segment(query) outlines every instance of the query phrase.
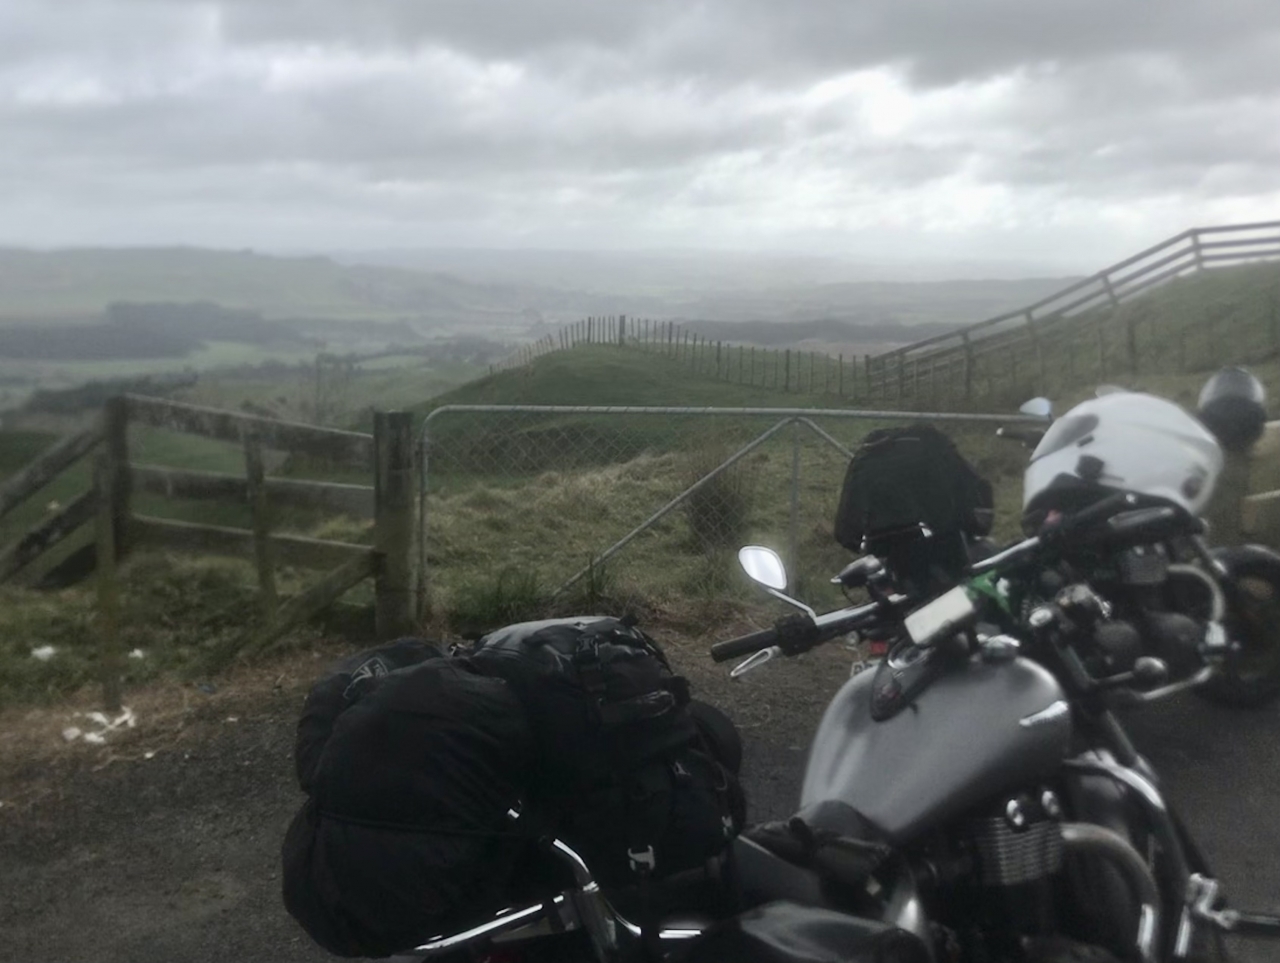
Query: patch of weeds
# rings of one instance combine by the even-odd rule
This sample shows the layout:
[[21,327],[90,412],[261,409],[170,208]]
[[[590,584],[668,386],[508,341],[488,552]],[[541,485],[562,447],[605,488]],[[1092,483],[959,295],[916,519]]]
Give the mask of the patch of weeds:
[[692,455],[686,467],[684,481],[686,488],[706,478],[702,485],[688,495],[681,505],[695,549],[711,556],[724,549],[736,547],[744,542],[750,529],[750,517],[754,501],[756,473],[750,465],[740,461],[707,479],[727,458],[723,451],[708,449]]
[[453,631],[465,636],[483,633],[510,624],[538,618],[546,612],[549,599],[534,571],[509,567],[497,573],[496,577],[470,581],[456,588],[447,611],[447,619]]
[[565,602],[584,612],[593,611],[616,597],[618,582],[613,568],[606,563],[599,563],[589,558],[585,574],[566,591],[561,597]]
[[[156,554],[139,554],[122,567],[120,581],[120,645],[125,654],[122,679],[127,686],[147,681],[169,671],[180,671],[195,665],[208,648],[231,633],[243,631],[256,608],[250,568],[242,563],[187,559]],[[99,679],[101,640],[97,621],[95,586],[91,583],[51,593],[6,587],[0,595],[0,702],[49,702]],[[33,650],[46,650],[52,648],[44,660],[32,655]]]

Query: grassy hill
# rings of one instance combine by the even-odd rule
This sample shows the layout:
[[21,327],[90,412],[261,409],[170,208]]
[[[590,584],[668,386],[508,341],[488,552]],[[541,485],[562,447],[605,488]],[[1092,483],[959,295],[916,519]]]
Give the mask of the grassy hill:
[[434,397],[414,410],[424,412],[445,404],[638,405],[665,406],[792,406],[797,398],[774,389],[739,385],[698,375],[686,364],[666,357],[604,345],[582,345],[570,351],[556,352],[539,357],[528,367],[489,375]]

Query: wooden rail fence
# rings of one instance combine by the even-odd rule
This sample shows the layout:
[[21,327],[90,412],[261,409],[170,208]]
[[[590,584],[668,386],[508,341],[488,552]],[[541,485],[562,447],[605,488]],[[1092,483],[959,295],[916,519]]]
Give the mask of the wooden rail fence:
[[[864,402],[927,400],[932,403],[972,401],[979,393],[990,394],[999,379],[1044,388],[1047,374],[1056,369],[1074,379],[1079,364],[1101,379],[1140,370],[1139,326],[1156,321],[1120,310],[1133,298],[1179,277],[1223,266],[1280,258],[1280,221],[1191,229],[1117,263],[1032,304],[952,331],[877,355],[832,356],[822,352],[778,349],[712,340],[678,322],[615,315],[585,318],[520,348],[489,369],[493,372],[524,367],[540,356],[584,344],[624,345],[659,354],[686,364],[700,375],[792,393],[829,394]],[[1190,330],[1157,333],[1178,339],[1182,368],[1186,367]],[[1273,346],[1280,349],[1280,311],[1273,307]]]
[[[867,390],[883,397],[908,397],[923,375],[931,381],[940,374],[943,380],[963,387],[959,394],[966,399],[972,398],[976,373],[982,362],[994,356],[1017,365],[1020,354],[1029,356],[1035,382],[1044,382],[1047,363],[1066,338],[1079,337],[1079,326],[1072,321],[1091,320],[1097,331],[1100,367],[1106,376],[1105,335],[1124,302],[1176,278],[1214,267],[1280,258],[1280,221],[1190,229],[1098,272],[1028,306],[867,359]],[[1130,373],[1138,371],[1137,315],[1126,316],[1122,343],[1123,369]]]
[[[212,652],[209,661],[219,663],[247,648],[261,647],[319,612],[363,579],[374,578],[376,631],[379,638],[393,638],[413,631],[412,562],[414,448],[410,414],[402,412],[376,412],[373,435],[275,420],[141,396],[121,396],[109,399],[95,425],[61,441],[0,486],[0,519],[80,459],[96,452],[92,488],[0,550],[0,582],[11,580],[45,553],[90,522],[95,522],[94,549],[101,637],[101,660],[104,700],[109,710],[119,709],[123,655],[120,646],[118,561],[135,548],[152,547],[253,560],[258,578],[258,623]],[[245,476],[132,463],[129,451],[129,425],[138,424],[238,443],[244,448]],[[273,508],[293,505],[373,518],[373,546],[273,532]],[[132,506],[134,492],[248,504],[253,528],[243,529],[137,515]],[[264,468],[263,449],[303,454],[326,463],[369,470],[372,486],[268,477]],[[279,563],[326,573],[300,594],[280,602],[274,573]]]

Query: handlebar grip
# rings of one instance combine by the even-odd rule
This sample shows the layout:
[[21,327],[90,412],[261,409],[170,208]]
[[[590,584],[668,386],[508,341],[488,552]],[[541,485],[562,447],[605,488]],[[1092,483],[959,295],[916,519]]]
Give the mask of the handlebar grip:
[[779,641],[778,632],[774,629],[766,629],[736,638],[720,642],[713,645],[710,650],[710,655],[714,661],[721,662],[744,655],[750,654],[775,644]]

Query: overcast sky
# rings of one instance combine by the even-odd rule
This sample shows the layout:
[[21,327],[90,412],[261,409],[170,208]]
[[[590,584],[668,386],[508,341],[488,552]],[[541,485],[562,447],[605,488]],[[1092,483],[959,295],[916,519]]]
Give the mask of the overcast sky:
[[817,252],[856,257],[1026,258],[1086,271],[1192,225],[1280,217],[1280,3],[1275,0],[707,0],[502,0],[96,0],[0,0],[0,243],[27,246],[182,243],[264,250],[417,246],[716,248]]

